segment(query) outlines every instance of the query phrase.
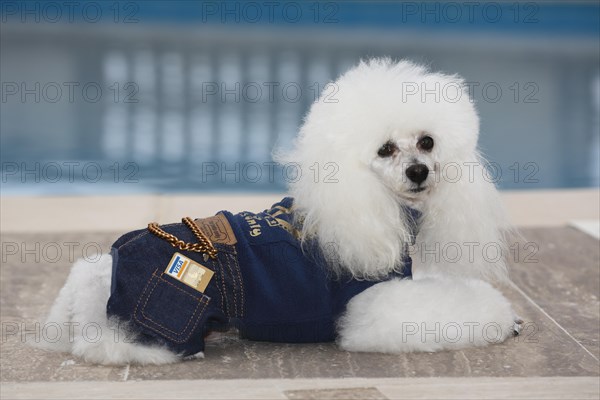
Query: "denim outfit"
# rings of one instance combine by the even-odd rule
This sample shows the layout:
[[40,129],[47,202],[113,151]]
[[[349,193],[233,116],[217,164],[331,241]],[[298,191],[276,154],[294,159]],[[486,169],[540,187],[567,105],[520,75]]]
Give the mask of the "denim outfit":
[[[173,351],[182,355],[190,355],[204,350],[204,335],[213,330],[225,330],[231,327],[239,329],[241,337],[252,340],[280,342],[327,342],[335,339],[335,323],[351,298],[378,282],[345,278],[335,279],[328,274],[326,267],[326,255],[313,243],[306,243],[303,251],[293,224],[293,199],[285,198],[270,209],[260,213],[243,212],[235,215],[223,210],[214,217],[194,221],[210,239],[218,252],[215,260],[197,252],[179,250],[163,239],[144,229],[124,234],[112,246],[113,265],[111,295],[107,305],[107,313],[129,323],[137,334],[136,341],[165,344]],[[165,273],[165,269],[176,252],[213,271],[214,275],[202,293]],[[188,227],[181,223],[160,226],[163,230],[186,242],[195,243],[197,239]],[[400,273],[394,273],[383,280],[399,277],[406,278],[411,276],[411,259],[406,255]],[[417,222],[420,214],[417,210],[406,208],[413,223],[413,238],[416,234]]]

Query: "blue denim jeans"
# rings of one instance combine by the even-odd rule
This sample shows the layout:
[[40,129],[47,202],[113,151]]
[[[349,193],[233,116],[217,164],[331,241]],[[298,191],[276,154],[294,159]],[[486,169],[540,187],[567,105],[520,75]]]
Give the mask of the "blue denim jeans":
[[[234,215],[225,210],[214,217],[194,221],[211,240],[217,252],[215,260],[197,252],[180,250],[145,229],[124,234],[112,246],[113,266],[111,293],[107,306],[107,314],[129,323],[137,334],[136,340],[146,343],[164,344],[176,353],[190,355],[204,350],[204,335],[213,330],[223,331],[235,326],[243,338],[252,340],[299,343],[306,342],[327,342],[335,339],[335,322],[351,298],[378,282],[344,278],[334,279],[327,271],[327,256],[313,244],[305,245],[304,252],[297,238],[293,219],[292,198],[287,198],[261,213],[242,212]],[[173,261],[175,252],[215,273],[203,292],[172,277],[167,268]],[[163,230],[186,242],[198,242],[190,229],[181,223],[160,226]],[[411,261],[407,254],[400,273],[386,277],[411,277]],[[418,210],[406,209],[416,222],[419,217]]]

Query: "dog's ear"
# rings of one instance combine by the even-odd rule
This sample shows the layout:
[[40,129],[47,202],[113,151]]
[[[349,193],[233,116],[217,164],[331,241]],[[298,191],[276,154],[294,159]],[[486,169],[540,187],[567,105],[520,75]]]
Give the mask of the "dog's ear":
[[409,223],[398,202],[369,168],[352,154],[343,150],[347,144],[341,136],[314,133],[318,127],[305,124],[292,152],[276,158],[285,166],[291,166],[301,172],[301,176],[289,183],[290,194],[294,197],[294,209],[298,224],[302,226],[301,239],[305,242],[318,243],[324,253],[332,272],[338,275],[349,275],[359,278],[377,279],[401,268],[406,243],[411,243]]
[[506,243],[506,235],[512,229],[494,183],[494,176],[485,169],[485,161],[477,154],[473,154],[469,159],[438,166],[436,177],[439,182],[434,192],[426,203],[416,244],[411,253],[413,261],[415,278],[435,274],[447,274],[478,277],[490,281],[507,281],[506,259],[510,253]]

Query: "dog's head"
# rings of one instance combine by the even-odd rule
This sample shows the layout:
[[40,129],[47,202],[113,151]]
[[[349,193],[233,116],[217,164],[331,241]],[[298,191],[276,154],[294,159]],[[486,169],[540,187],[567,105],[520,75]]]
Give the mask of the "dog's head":
[[[479,126],[478,117],[462,80],[458,76],[427,72],[426,68],[405,61],[393,62],[388,59],[376,59],[361,63],[324,88],[322,95],[312,106],[293,149],[289,154],[279,157],[280,161],[299,163],[302,176],[290,185],[291,194],[295,197],[298,214],[303,218],[303,237],[313,237],[329,249],[336,249],[337,266],[332,266],[337,272],[349,272],[354,276],[370,278],[379,277],[401,266],[405,245],[411,241],[408,217],[403,210],[408,206],[419,209],[424,215],[421,225],[451,224],[454,219],[467,225],[476,223],[470,218],[466,218],[467,213],[485,214],[483,201],[497,202],[487,194],[496,192],[493,185],[477,185],[463,175],[479,161],[476,149]],[[470,230],[474,227],[447,227],[442,232]],[[470,196],[473,191],[482,193]]]

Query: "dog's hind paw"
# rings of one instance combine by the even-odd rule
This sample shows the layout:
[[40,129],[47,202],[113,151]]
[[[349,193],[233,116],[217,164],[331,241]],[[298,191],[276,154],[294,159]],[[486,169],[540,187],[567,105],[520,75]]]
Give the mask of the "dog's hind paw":
[[183,358],[184,361],[188,361],[192,360],[201,359],[205,358],[204,351],[203,353],[202,351],[197,353],[183,357]]

